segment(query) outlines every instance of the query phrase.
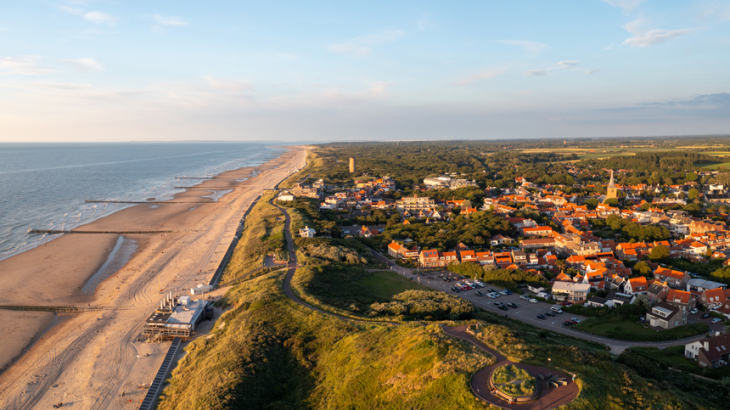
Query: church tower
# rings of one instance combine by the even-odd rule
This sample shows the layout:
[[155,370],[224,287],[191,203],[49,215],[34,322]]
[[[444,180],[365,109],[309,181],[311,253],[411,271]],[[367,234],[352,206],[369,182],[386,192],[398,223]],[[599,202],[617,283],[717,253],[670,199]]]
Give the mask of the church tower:
[[606,199],[618,198],[617,197],[617,189],[615,185],[614,180],[613,170],[611,170],[611,174],[609,183],[607,187],[607,192]]

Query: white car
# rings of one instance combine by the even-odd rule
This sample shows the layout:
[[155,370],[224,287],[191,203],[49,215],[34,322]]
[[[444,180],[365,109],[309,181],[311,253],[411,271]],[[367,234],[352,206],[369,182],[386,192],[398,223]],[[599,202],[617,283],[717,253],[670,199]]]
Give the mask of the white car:
[[532,298],[528,300],[532,303],[535,303],[535,305],[538,301],[536,299]]
[[722,322],[724,320],[720,318],[713,318],[710,322],[714,324]]
[[500,292],[499,293],[505,296],[509,295],[508,294],[506,290],[504,290]]
[[488,294],[489,297],[493,299],[497,298],[496,297],[496,294],[495,293],[492,293]]
[[700,311],[696,308],[693,308],[690,312],[690,314],[696,314]]

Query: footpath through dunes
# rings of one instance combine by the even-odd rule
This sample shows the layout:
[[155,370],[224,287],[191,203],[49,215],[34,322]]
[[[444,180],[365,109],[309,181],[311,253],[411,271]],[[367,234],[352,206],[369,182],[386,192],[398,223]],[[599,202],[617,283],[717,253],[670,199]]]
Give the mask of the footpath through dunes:
[[[481,369],[474,373],[470,381],[471,388],[474,394],[481,399],[495,406],[508,409],[541,410],[549,410],[570,403],[578,396],[580,389],[576,383],[572,380],[572,376],[553,369],[513,362],[494,349],[490,348],[467,332],[468,324],[453,327],[441,326],[445,333],[468,342],[476,346],[483,351],[495,357],[497,363]],[[506,365],[514,365],[525,370],[534,377],[539,385],[539,394],[536,400],[527,403],[515,404],[490,393],[490,381],[495,370]],[[549,387],[547,380],[541,380],[539,376],[548,374],[565,380],[568,384],[557,387]]]
[[[452,327],[441,325],[441,329],[448,335],[467,341],[496,359],[496,363],[490,366],[482,368],[473,374],[470,383],[472,391],[476,396],[486,402],[501,408],[533,410],[546,410],[555,408],[569,403],[578,396],[580,389],[570,376],[558,371],[542,367],[515,363],[495,350],[490,348],[467,332],[468,324]],[[513,404],[495,395],[490,394],[489,380],[496,369],[507,365],[515,365],[526,370],[536,379],[540,389],[537,399],[527,403]],[[285,235],[287,242],[290,260],[287,274],[284,280],[283,289],[286,295],[296,303],[316,312],[338,318],[342,320],[383,325],[397,325],[401,323],[382,321],[367,321],[343,316],[317,308],[301,300],[291,289],[291,282],[298,266],[294,244],[290,228],[291,218],[288,212],[274,203],[273,198],[268,202],[278,208],[285,216]],[[549,374],[567,380],[567,385],[551,388],[547,381],[538,379],[538,375],[547,375]],[[422,325],[419,321],[412,324]]]
[[[136,205],[78,228],[91,231],[150,230],[180,230],[186,232],[124,235],[125,240],[136,242],[136,250],[120,269],[103,279],[94,291],[84,292],[84,286],[112,253],[120,235],[109,234],[67,234],[44,245],[0,262],[0,280],[6,287],[0,295],[0,304],[13,305],[54,306],[74,305],[116,307],[121,309],[57,315],[65,320],[53,322],[38,333],[30,350],[19,357],[21,350],[12,355],[16,361],[0,375],[0,408],[21,409],[50,407],[58,402],[70,403],[81,408],[135,408],[146,391],[138,386],[148,384],[155,374],[169,343],[145,343],[137,340],[145,321],[166,292],[180,293],[211,278],[232,240],[244,212],[262,190],[271,188],[303,166],[306,152],[298,147],[294,147],[280,157],[258,167],[236,170],[220,174],[226,180],[208,179],[197,186],[213,185],[232,190],[217,202],[209,204],[172,204]],[[17,312],[0,310],[0,316],[5,326],[24,327],[46,319],[48,312],[28,321],[19,321]],[[191,201],[209,195],[205,190],[183,192],[175,197]]]

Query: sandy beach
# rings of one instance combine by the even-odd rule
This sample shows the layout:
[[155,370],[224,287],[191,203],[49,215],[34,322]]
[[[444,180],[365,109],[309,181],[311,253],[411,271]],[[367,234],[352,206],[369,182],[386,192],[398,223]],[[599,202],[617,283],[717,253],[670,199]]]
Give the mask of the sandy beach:
[[[231,242],[242,216],[257,196],[305,165],[306,152],[303,147],[290,147],[288,152],[264,165],[225,172],[175,196],[173,201],[187,203],[135,205],[76,229],[86,231],[172,231],[168,233],[144,234],[67,234],[48,243],[0,262],[0,282],[5,286],[0,298],[1,305],[64,306],[101,306],[108,310],[64,315],[42,312],[17,312],[0,310],[0,317],[10,330],[12,343],[0,357],[0,369],[7,367],[0,375],[0,409],[46,408],[61,401],[79,409],[136,408],[147,390],[138,386],[150,383],[170,343],[146,343],[138,340],[145,320],[166,292],[182,293],[190,288],[209,281]],[[219,190],[232,190],[217,201],[206,197]],[[29,352],[22,352],[32,342]],[[125,249],[132,257],[124,256]]]

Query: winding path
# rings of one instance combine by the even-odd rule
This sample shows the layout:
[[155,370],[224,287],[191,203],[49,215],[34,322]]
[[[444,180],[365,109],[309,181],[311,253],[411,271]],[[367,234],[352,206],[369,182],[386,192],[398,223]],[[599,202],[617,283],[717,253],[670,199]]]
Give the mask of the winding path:
[[[473,344],[483,351],[495,357],[497,363],[481,369],[473,374],[470,382],[472,391],[477,397],[495,406],[507,409],[542,410],[548,410],[571,402],[579,394],[579,388],[572,380],[565,386],[549,389],[544,381],[539,381],[543,392],[537,400],[530,403],[518,405],[511,405],[507,402],[489,394],[488,381],[496,368],[513,363],[498,352],[490,348],[470,335],[466,332],[467,324],[455,327],[448,327],[441,325],[442,330],[450,336],[462,339]],[[285,227],[284,231],[289,253],[289,259],[288,270],[283,285],[284,293],[294,302],[309,309],[328,316],[351,322],[370,324],[401,325],[396,322],[370,321],[356,319],[343,316],[317,308],[303,301],[295,295],[291,289],[291,281],[299,265],[298,264],[291,231],[291,217],[285,209],[275,204],[273,197],[268,203],[281,211],[285,217]],[[541,367],[518,364],[516,365],[527,370],[534,376],[551,373],[570,381],[570,377],[554,370]]]
[[[466,331],[468,325],[463,325],[452,327],[441,325],[442,330],[449,335],[471,343],[483,351],[491,355],[496,359],[494,364],[476,371],[472,376],[470,383],[473,393],[481,399],[495,406],[507,409],[542,410],[552,409],[569,403],[577,397],[580,391],[578,385],[567,375],[562,372],[547,368],[517,363],[510,360],[497,351],[489,347],[474,337]],[[506,365],[514,365],[528,371],[532,376],[552,374],[568,381],[567,385],[554,388],[549,388],[546,381],[536,379],[540,386],[541,392],[537,400],[523,404],[510,404],[496,396],[490,394],[489,382],[495,369]]]

